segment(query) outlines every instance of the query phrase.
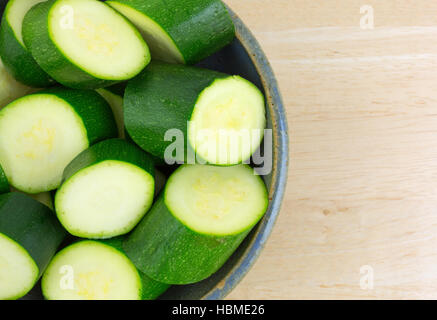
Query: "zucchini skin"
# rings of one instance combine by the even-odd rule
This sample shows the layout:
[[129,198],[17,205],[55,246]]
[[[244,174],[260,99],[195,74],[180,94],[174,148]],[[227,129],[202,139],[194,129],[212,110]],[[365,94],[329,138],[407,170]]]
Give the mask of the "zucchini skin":
[[72,107],[82,120],[86,129],[89,143],[91,145],[105,139],[117,137],[118,134],[117,127],[111,108],[104,98],[100,96],[97,92],[90,90],[69,89],[60,87],[41,91],[35,94],[50,94],[56,96],[68,103]]
[[117,2],[131,7],[144,14],[156,22],[171,38],[182,55],[186,64],[194,64],[216,52],[231,42],[235,36],[235,30],[233,22],[226,8],[221,0],[168,0],[164,1],[160,0],[114,0],[113,2]]
[[85,150],[81,153],[64,169],[63,180],[66,180],[79,171],[85,168],[106,160],[114,160],[128,162],[136,166],[141,168],[147,172],[153,177],[155,173],[154,163],[151,157],[141,149],[132,144],[121,139],[109,139],[96,144]]
[[12,28],[7,19],[8,6],[7,6],[1,22],[0,31],[0,55],[7,71],[18,81],[29,86],[38,88],[51,86],[56,82],[40,67],[31,54],[16,38]]
[[69,61],[56,46],[50,38],[48,29],[49,13],[56,0],[49,0],[40,3],[31,8],[26,15],[23,22],[23,31],[22,29],[24,43],[43,70],[53,77],[58,82],[68,87],[79,89],[94,89],[109,86],[119,81],[98,79]]
[[[141,298],[143,300],[152,300],[157,298],[167,290],[171,286],[168,284],[162,283],[154,280],[139,270],[137,268],[141,281],[142,285]],[[104,244],[112,247],[116,249],[125,255],[126,254],[123,248],[123,242],[125,237],[123,236],[113,238],[104,240],[96,240]]]
[[0,164],[0,194],[10,192],[10,188],[8,180]]
[[[187,128],[187,123],[191,118],[195,104],[202,91],[217,79],[229,77],[229,75],[214,71],[195,67],[170,64],[159,62],[152,62],[143,72],[129,82],[126,88],[124,99],[124,110],[125,126],[132,140],[142,148],[156,157],[164,159],[166,148],[173,142],[163,140],[168,128],[177,129],[183,132],[184,137],[188,137]],[[189,145],[185,150],[184,159],[177,159],[178,162],[187,162]]]
[[122,244],[127,256],[131,259],[138,269],[157,281],[170,284],[188,284],[197,282],[205,279],[217,271],[228,259],[248,234],[251,228],[238,234],[227,236],[216,236],[198,233],[188,228],[173,215],[165,204],[164,191],[154,205],[139,224]]
[[39,276],[41,275],[56,252],[57,249],[67,234],[52,211],[46,206],[26,195],[16,192],[13,192],[0,195],[0,233],[4,234],[22,246],[30,255],[33,258],[39,269]]

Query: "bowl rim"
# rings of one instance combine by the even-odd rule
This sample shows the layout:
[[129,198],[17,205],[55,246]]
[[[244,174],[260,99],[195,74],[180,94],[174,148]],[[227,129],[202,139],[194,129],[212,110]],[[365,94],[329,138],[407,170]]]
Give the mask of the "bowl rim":
[[255,263],[266,243],[272,231],[280,211],[286,187],[289,158],[289,144],[287,119],[278,84],[271,66],[266,56],[255,37],[233,10],[227,6],[234,23],[236,32],[236,36],[248,54],[257,71],[262,83],[265,93],[269,110],[272,120],[273,140],[274,149],[273,151],[274,157],[271,188],[270,186],[269,197],[270,202],[268,210],[258,226],[256,234],[250,242],[245,252],[233,267],[228,275],[213,288],[202,297],[202,299],[209,300],[216,300],[225,298],[240,282]]

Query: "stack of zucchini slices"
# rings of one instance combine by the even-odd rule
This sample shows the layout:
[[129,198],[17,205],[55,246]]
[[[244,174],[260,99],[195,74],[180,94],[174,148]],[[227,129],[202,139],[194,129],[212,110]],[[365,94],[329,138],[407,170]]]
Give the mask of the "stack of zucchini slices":
[[220,0],[109,0],[9,0],[3,12],[0,35],[0,299],[17,299],[26,295],[42,276],[41,289],[45,299],[156,299],[172,285],[191,284],[208,278],[223,265],[265,213],[268,206],[268,194],[264,182],[248,164],[251,156],[260,147],[266,122],[264,96],[256,86],[242,77],[191,66],[229,44],[234,38],[234,26],[227,9]]

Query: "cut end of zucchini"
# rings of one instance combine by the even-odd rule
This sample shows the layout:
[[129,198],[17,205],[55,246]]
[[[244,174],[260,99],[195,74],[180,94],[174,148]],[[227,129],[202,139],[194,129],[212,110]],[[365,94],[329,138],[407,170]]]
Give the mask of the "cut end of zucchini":
[[67,180],[56,193],[55,205],[59,219],[66,229],[75,236],[98,239],[109,238],[127,233],[135,226],[151,206],[154,194],[154,178],[146,171],[136,166],[126,162],[111,160],[106,160],[79,171]]
[[253,169],[245,165],[240,165],[229,167],[225,167],[202,165],[185,165],[180,168],[170,177],[165,190],[165,203],[174,216],[189,228],[200,233],[221,236],[238,234],[252,227],[262,216],[265,212],[268,204],[268,195],[264,184],[260,177],[254,174]]
[[39,274],[39,270],[36,264],[27,251],[17,243],[11,239],[0,233],[0,300],[10,300],[17,299],[25,295],[31,289],[38,278]]
[[202,91],[197,101],[189,124],[188,133],[190,143],[197,155],[211,164],[224,165],[238,164],[248,159],[259,146],[263,137],[263,131],[266,123],[264,97],[257,87],[248,81],[238,76],[233,76],[222,79],[218,79]]
[[123,113],[123,97],[112,92],[107,89],[103,88],[95,90],[108,102],[113,112],[117,125],[119,138],[125,139],[125,136],[124,120]]
[[107,3],[126,17],[138,28],[149,47],[153,59],[159,60],[170,63],[186,63],[182,55],[172,39],[156,22],[149,17],[127,5],[114,1],[107,1]]
[[25,45],[23,41],[22,34],[22,25],[24,17],[29,10],[35,5],[46,0],[10,0],[6,13],[6,18],[10,25],[18,42],[25,48]]
[[150,61],[150,53],[148,47],[137,30],[123,17],[114,10],[100,1],[86,0],[59,0],[52,7],[49,16],[49,30],[52,40],[67,59],[96,78],[108,80],[123,80],[130,79],[141,71]]
[[29,193],[37,193],[51,190],[57,188],[61,181],[64,168],[75,156],[88,147],[87,132],[81,119],[67,102],[50,94],[35,94],[18,99],[0,111],[0,161],[11,185],[20,190]]
[[137,270],[130,260],[122,253],[113,247],[94,241],[81,241],[70,246],[59,252],[53,259],[43,276],[42,281],[42,290],[45,297],[50,300],[139,300],[141,297],[141,279]]

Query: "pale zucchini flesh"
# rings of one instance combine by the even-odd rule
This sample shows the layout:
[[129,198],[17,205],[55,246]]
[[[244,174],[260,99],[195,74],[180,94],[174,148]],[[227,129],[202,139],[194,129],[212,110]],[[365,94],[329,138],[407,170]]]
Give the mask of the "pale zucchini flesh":
[[95,241],[81,241],[63,249],[55,256],[45,272],[42,279],[42,291],[46,299],[53,300],[137,300],[141,299],[141,279],[137,270],[130,260],[122,253],[116,249]]
[[17,243],[8,237],[0,233],[0,300],[10,300],[17,299],[25,295],[33,286],[37,280],[39,275],[39,269],[29,253]]
[[[68,59],[80,68],[99,79],[114,80],[124,80],[132,77],[142,70],[150,60],[150,54],[147,46],[136,29],[125,19],[119,14],[101,2],[92,0],[61,0],[56,2],[49,12],[49,32],[53,42]],[[71,21],[66,20],[66,11],[71,9]]]
[[13,1],[7,12],[7,19],[11,27],[18,42],[26,49],[22,36],[22,23],[26,13],[35,5],[46,0],[13,0]]
[[260,218],[265,213],[268,203],[268,198],[264,184],[260,177],[254,174],[253,169],[245,165],[226,167],[203,165],[184,165],[171,175],[165,189],[165,203],[171,213],[188,228],[198,233],[219,236],[234,235],[250,229]]
[[20,190],[29,193],[38,193],[47,191],[57,188],[61,181],[64,168],[75,156],[88,147],[87,133],[82,120],[74,111],[70,105],[63,100],[51,94],[37,94],[24,97],[15,101],[0,111],[0,162],[11,185]]
[[249,158],[259,146],[263,137],[266,122],[264,97],[257,87],[248,81],[238,76],[231,76],[226,78],[216,80],[209,86],[202,91],[195,105],[188,128],[188,135],[190,144],[198,156],[210,163],[220,165],[229,165],[241,163]]
[[136,166],[126,162],[111,160],[106,160],[81,170],[68,179],[61,187],[56,194],[55,205],[58,217],[62,224],[71,234],[81,237],[100,239],[108,238],[127,233],[135,226],[152,204],[154,193],[154,178],[146,171]]

